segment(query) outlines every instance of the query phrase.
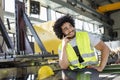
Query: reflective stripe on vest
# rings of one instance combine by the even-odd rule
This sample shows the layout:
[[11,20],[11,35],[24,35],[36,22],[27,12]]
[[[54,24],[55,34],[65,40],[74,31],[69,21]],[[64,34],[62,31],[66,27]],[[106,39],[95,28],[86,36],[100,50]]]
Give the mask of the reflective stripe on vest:
[[[93,64],[98,64],[98,61],[88,61],[90,62],[86,62],[80,63],[84,66],[85,66]],[[74,60],[74,61],[69,62],[74,65],[79,63],[79,61],[78,60]]]
[[82,57],[85,58],[90,57],[94,57],[95,56],[94,52],[92,53],[86,53],[82,54]]
[[[98,61],[93,50],[91,50],[89,37],[87,32],[76,32],[76,41],[80,54],[82,57],[84,61],[85,62],[79,63],[79,62],[78,58],[75,52],[72,47],[68,42],[66,50],[67,48],[66,52],[67,50],[67,53],[68,59],[70,63],[70,66],[68,66],[72,69],[79,68],[83,68],[90,65],[97,65],[98,63]],[[60,44],[59,48],[61,49],[62,44],[61,46]]]

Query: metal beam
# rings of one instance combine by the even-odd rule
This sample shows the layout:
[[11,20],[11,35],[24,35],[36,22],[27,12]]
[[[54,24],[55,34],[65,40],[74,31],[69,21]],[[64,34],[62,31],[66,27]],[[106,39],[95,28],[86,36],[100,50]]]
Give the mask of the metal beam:
[[[45,21],[38,18],[37,18],[30,16],[29,17],[30,21],[34,23],[40,23],[45,22]],[[5,18],[13,19],[14,21],[14,15],[15,17],[14,13],[8,12],[6,11],[4,12]]]
[[[78,0],[76,5],[78,6],[73,6],[63,1],[59,0],[50,0],[53,2],[57,3],[61,5],[64,5],[62,6],[70,9],[76,12],[77,13],[85,16],[95,20],[96,21],[103,23],[105,26],[110,27],[111,27],[108,23],[107,25],[107,21],[111,20],[107,17],[99,13],[93,9],[88,6],[85,5],[81,2],[79,1]],[[92,14],[90,15],[87,15],[79,9],[75,7],[80,7],[85,9],[86,10],[90,13]],[[96,16],[91,15],[94,14]],[[96,17],[97,17],[97,18],[96,19]]]
[[120,73],[120,64],[116,64],[112,65],[107,65],[103,71],[102,73]]
[[47,7],[47,21],[50,21],[51,19],[51,12],[50,9],[51,11],[50,7]]
[[110,20],[107,18],[105,18],[107,17],[103,15],[97,12],[97,11],[90,7],[83,4],[82,2],[78,1],[77,4],[77,6],[79,6],[83,8],[89,12],[95,15],[99,18],[102,18],[106,20]]
[[98,7],[97,11],[100,13],[103,13],[111,11],[118,10],[120,9],[120,2],[115,2],[117,3],[109,4]]
[[4,39],[6,43],[8,48],[11,49],[15,48],[14,47],[12,43],[12,41],[8,34],[6,29],[0,17],[0,30],[2,34],[3,38]]
[[45,52],[47,52],[43,44],[42,43],[42,42],[35,31],[31,23],[30,22],[29,18],[27,17],[26,13],[24,13],[23,12],[24,20],[26,24],[29,28],[31,32],[34,37],[40,48],[43,53],[48,54]]

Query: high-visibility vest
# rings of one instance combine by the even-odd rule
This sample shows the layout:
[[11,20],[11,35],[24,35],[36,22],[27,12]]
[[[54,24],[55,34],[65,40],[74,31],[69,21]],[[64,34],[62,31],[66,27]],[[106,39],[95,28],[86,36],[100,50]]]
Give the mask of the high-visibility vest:
[[[67,43],[67,47],[66,48],[68,59],[70,63],[70,66],[69,66],[72,70],[77,68],[81,68],[80,69],[87,67],[85,66],[94,65],[98,65],[98,61],[97,57],[96,57],[94,52],[91,48],[90,44],[90,40],[87,32],[76,32],[76,43],[78,47],[80,54],[82,57],[84,61],[85,62],[80,63],[76,54],[70,43]],[[60,44],[59,47],[60,51],[62,47],[62,44]]]

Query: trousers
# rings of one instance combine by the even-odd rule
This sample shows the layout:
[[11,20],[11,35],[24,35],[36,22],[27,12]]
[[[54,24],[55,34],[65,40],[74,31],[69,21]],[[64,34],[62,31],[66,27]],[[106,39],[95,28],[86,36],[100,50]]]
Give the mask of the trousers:
[[77,69],[73,70],[68,69],[64,69],[63,72],[70,80],[100,80],[99,77],[99,73],[96,69],[90,68],[85,68],[81,69]]

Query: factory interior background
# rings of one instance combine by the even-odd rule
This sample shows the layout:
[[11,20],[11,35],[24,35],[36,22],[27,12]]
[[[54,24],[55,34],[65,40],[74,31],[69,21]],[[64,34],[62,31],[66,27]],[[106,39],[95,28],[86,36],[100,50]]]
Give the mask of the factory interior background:
[[[76,30],[81,31],[85,31],[91,33],[100,37],[110,49],[111,51],[107,64],[104,70],[100,73],[100,77],[104,79],[105,80],[120,80],[120,0],[0,0],[0,80],[62,80],[62,76],[61,69],[58,63],[59,62],[58,57],[58,45],[60,44],[61,40],[57,38],[53,30],[53,26],[56,20],[62,16],[66,14],[68,14],[72,16],[75,20],[75,26]],[[100,51],[96,50],[95,51],[96,53],[98,58],[100,58]]]

